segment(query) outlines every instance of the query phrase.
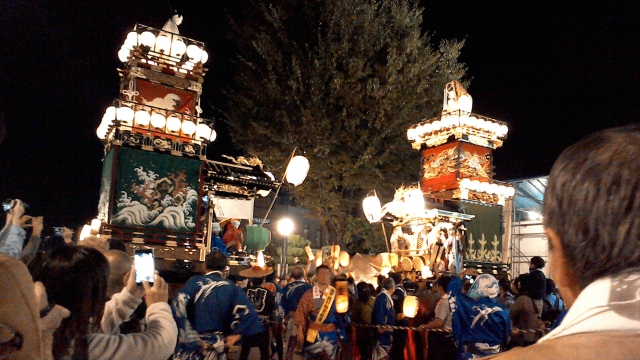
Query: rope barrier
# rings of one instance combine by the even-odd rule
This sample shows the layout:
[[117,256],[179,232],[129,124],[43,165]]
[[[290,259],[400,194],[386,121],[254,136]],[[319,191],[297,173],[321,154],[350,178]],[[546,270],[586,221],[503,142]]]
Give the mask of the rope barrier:
[[[428,329],[421,327],[398,326],[386,325],[375,325],[359,323],[352,323],[352,326],[356,327],[371,328],[386,330],[409,330],[427,332],[437,332],[450,333],[450,331],[442,329]],[[513,328],[511,333],[532,333],[545,334],[551,330],[547,328],[543,329],[523,329]]]

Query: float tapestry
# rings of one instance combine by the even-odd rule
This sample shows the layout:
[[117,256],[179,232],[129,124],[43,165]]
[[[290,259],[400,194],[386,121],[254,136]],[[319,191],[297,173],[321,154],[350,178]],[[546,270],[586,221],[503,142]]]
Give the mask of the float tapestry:
[[198,201],[198,184],[200,168],[200,161],[127,148],[120,148],[118,155],[114,213],[111,223],[117,225],[154,228],[182,232],[192,232],[196,230],[197,209]]
[[466,222],[465,226],[467,227],[466,242],[464,246],[466,250],[465,259],[469,261],[486,262],[498,263],[502,262],[502,223],[503,207],[500,205],[492,205],[462,200],[460,204],[461,211],[466,214],[475,215],[474,219]]

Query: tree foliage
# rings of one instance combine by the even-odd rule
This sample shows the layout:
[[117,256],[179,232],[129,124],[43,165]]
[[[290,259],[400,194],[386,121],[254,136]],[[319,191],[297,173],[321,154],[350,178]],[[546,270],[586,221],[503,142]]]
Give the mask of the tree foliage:
[[[441,107],[443,87],[446,82],[464,77],[467,68],[457,60],[464,41],[444,40],[435,48],[430,42],[430,36],[421,30],[422,10],[415,0],[401,1],[321,0],[290,1],[252,2],[244,21],[235,20],[233,38],[238,48],[234,85],[226,91],[228,103],[225,113],[235,143],[273,167],[283,166],[294,148],[302,149],[312,165],[306,181],[300,187],[285,189],[292,192],[297,202],[325,222],[334,242],[343,242],[350,251],[375,252],[385,249],[381,227],[369,225],[362,214],[361,201],[369,190],[376,189],[383,200],[390,200],[396,187],[418,181],[420,169],[420,154],[412,149],[406,138],[407,127],[435,114]],[[284,167],[274,172],[282,174]]]

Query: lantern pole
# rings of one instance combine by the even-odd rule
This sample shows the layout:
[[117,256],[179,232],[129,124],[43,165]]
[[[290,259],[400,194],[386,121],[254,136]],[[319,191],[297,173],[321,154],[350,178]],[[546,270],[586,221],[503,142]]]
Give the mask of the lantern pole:
[[291,160],[294,156],[297,149],[297,147],[295,147],[292,152],[287,162],[287,166],[284,173],[281,181],[277,189],[274,197],[262,221],[259,226],[259,227],[263,227],[270,212],[276,200],[283,183],[284,183],[286,176],[288,168],[288,164],[292,161]]
[[389,242],[384,225],[384,222],[381,221],[381,225],[383,233],[385,240],[385,244],[387,248],[387,252],[390,252]]

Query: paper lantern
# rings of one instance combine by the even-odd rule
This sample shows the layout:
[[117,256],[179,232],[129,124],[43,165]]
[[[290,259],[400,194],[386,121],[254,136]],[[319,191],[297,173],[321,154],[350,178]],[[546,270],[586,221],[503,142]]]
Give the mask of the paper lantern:
[[442,122],[438,120],[436,120],[431,124],[432,128],[432,131],[439,131],[442,127]]
[[211,133],[212,130],[207,124],[203,123],[199,123],[196,127],[196,138],[199,139],[209,140]]
[[411,141],[412,141],[417,139],[417,133],[416,128],[409,128],[407,131],[407,139]]
[[316,253],[316,267],[318,267],[322,265],[323,263],[323,254],[321,250]]
[[171,56],[176,57],[181,57],[186,51],[186,45],[182,39],[178,38],[174,40],[173,41],[171,45]]
[[340,246],[336,244],[335,245],[331,245],[331,256],[336,259],[339,259],[340,253]]
[[350,261],[350,257],[348,253],[345,251],[340,251],[339,262],[341,267],[346,267],[348,266]]
[[100,219],[94,219],[91,221],[90,228],[91,230],[95,232],[99,232],[101,227],[102,223]]
[[91,226],[89,225],[84,225],[80,233],[79,237],[79,241],[81,241],[85,239],[87,237],[91,235]]
[[196,45],[192,44],[192,45],[187,46],[186,50],[187,56],[191,59],[193,59],[197,64],[202,57],[202,49]]
[[215,130],[212,129],[211,131],[211,135],[209,140],[212,142],[217,138],[217,134]]
[[171,41],[168,36],[163,35],[161,35],[156,38],[155,45],[155,51],[168,54],[171,46]]
[[119,60],[124,63],[127,62],[131,52],[129,49],[123,47],[123,48],[120,49],[117,54]]
[[144,31],[146,32],[141,33],[139,39],[140,44],[141,44],[148,47],[153,47],[156,41],[156,37],[153,33],[149,31]]
[[310,247],[308,245],[304,247],[305,252],[309,261],[310,262],[316,259]]
[[346,313],[349,309],[348,283],[345,281],[336,281],[335,285],[336,291],[336,311],[342,314]]
[[286,170],[286,180],[293,185],[296,186],[300,185],[305,179],[307,175],[310,166],[308,160],[303,156],[299,155],[293,157],[289,163]]
[[171,132],[178,132],[180,129],[182,124],[181,123],[180,119],[174,115],[172,115],[166,118],[166,125],[167,129]]
[[423,279],[431,278],[433,275],[432,271],[431,271],[430,267],[425,265],[426,266],[422,266],[421,273]]
[[99,126],[96,131],[96,134],[99,139],[104,140],[108,131],[108,128],[105,126]]
[[264,255],[262,251],[258,251],[257,254],[257,266],[263,268],[265,267],[265,262]]
[[139,110],[135,112],[135,123],[138,125],[142,126],[146,126],[149,124],[151,116],[146,110]]
[[163,129],[164,128],[166,124],[166,120],[165,116],[159,113],[153,113],[150,118],[151,125],[155,128],[159,129]]
[[284,219],[279,220],[277,224],[277,229],[280,234],[284,236],[289,236],[293,230],[294,226],[293,222],[291,219],[287,218],[282,218]]
[[423,133],[427,133],[426,134],[430,133],[434,131],[433,125],[431,124],[425,124],[423,127]]
[[389,256],[390,263],[392,267],[397,267],[399,263],[399,257],[397,253],[390,253]]
[[205,63],[208,61],[208,57],[209,57],[207,52],[204,50],[202,50],[202,54],[201,59],[200,61],[204,64]]
[[126,125],[131,125],[135,115],[135,113],[133,109],[127,106],[122,106],[117,109],[116,112],[117,119],[123,124]]
[[390,254],[386,252],[382,252],[384,253],[380,253],[380,255],[382,259],[382,267],[391,267],[390,256]]
[[418,298],[415,296],[410,295],[405,297],[403,304],[403,314],[408,318],[413,318],[417,315],[419,307]]
[[370,195],[366,197],[363,201],[362,206],[363,206],[363,210],[368,221],[372,223],[380,221],[382,212],[381,208],[381,204],[379,198],[375,195]]
[[515,194],[515,188],[513,187],[506,187],[506,190],[505,188],[504,193],[505,197],[509,198],[514,196]]
[[181,127],[183,133],[190,136],[196,132],[196,126],[194,122],[189,120],[187,120],[183,122]]

